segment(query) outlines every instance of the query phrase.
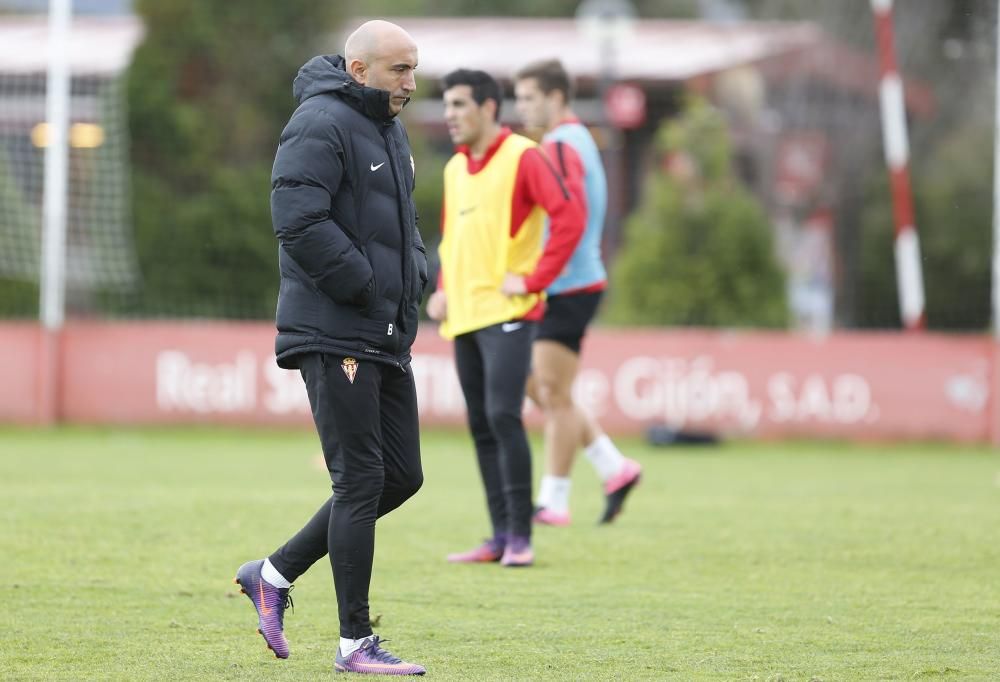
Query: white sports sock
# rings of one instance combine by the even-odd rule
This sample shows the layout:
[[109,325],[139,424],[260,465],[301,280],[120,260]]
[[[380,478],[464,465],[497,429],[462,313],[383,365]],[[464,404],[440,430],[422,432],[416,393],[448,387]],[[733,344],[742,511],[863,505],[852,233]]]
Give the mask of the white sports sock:
[[266,559],[261,569],[261,576],[264,581],[277,588],[282,589],[286,589],[290,587],[291,583],[283,577],[271,563],[269,559]]
[[547,475],[542,478],[540,490],[537,500],[537,506],[542,507],[554,512],[561,513],[568,513],[571,479]]
[[585,449],[585,454],[602,481],[606,481],[619,472],[626,462],[624,457],[607,435],[601,435]]
[[536,507],[543,508],[548,506],[548,502],[551,495],[552,484],[551,477],[547,475],[543,475],[539,488],[535,503]]
[[354,639],[340,637],[340,652],[342,657],[346,657],[358,650],[361,646],[368,638]]

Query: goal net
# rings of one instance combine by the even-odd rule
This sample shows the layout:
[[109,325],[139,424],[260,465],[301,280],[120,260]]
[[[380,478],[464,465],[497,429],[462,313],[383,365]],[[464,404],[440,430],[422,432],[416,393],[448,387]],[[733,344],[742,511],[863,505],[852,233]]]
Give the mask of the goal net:
[[[66,205],[66,302],[68,314],[85,314],[101,309],[109,297],[128,297],[138,286],[139,273],[131,236],[128,154],[123,71],[139,30],[131,21],[93,23],[85,18],[76,20],[69,46],[71,85],[69,116],[68,187]],[[47,18],[43,17],[0,17],[0,316],[37,316],[38,288],[40,275],[45,152],[51,137],[46,119]]]

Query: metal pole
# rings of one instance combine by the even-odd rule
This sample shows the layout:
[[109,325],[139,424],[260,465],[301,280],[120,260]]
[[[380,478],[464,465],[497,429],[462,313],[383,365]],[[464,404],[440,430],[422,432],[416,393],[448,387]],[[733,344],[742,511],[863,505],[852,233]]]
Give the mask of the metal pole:
[[604,143],[606,178],[609,197],[606,210],[605,225],[602,248],[606,258],[613,259],[618,250],[620,239],[621,199],[625,193],[621,191],[623,170],[622,165],[621,135],[612,123],[607,112],[607,100],[608,94],[616,79],[616,54],[614,38],[609,34],[605,34],[600,41],[600,59],[601,63],[597,97],[599,103],[600,121]]
[[[991,439],[994,446],[1000,446],[1000,380],[998,376],[1000,372],[1000,44],[998,44],[996,57],[995,98],[994,165],[994,191],[992,281],[993,327],[995,341],[992,355],[993,363],[993,378],[990,392],[992,405],[991,428]],[[1000,2],[997,4],[997,37],[1000,38]]]
[[65,315],[66,215],[68,176],[68,140],[70,97],[70,76],[68,46],[73,0],[49,0],[48,71],[46,90],[46,136],[43,200],[42,253],[40,284],[40,315],[42,324],[38,365],[37,417],[42,424],[53,424],[59,419],[60,333]]
[[[1000,341],[1000,45],[998,43],[995,85],[995,123],[994,146],[994,177],[993,236],[992,281],[993,327],[995,340]],[[997,15],[997,36],[1000,37],[1000,2],[998,2]]]
[[40,285],[40,313],[43,326],[50,331],[58,330],[63,324],[65,312],[66,220],[68,174],[68,141],[70,90],[68,47],[73,0],[49,0],[49,53],[46,98],[47,143],[45,151],[41,280]]
[[895,249],[897,282],[902,322],[907,330],[919,330],[925,326],[925,300],[919,241],[915,223],[909,168],[909,147],[903,82],[896,64],[892,12],[893,0],[870,0],[874,12],[876,39],[880,61],[880,102],[885,156],[890,178],[895,226]]

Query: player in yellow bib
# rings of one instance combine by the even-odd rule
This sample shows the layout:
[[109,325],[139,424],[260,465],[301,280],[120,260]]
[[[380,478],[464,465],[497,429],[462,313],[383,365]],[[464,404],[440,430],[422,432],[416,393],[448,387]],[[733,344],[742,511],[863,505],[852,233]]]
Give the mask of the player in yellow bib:
[[[452,562],[500,562],[506,566],[530,566],[535,558],[532,547],[531,453],[521,416],[536,324],[544,312],[544,291],[561,272],[583,233],[586,212],[536,143],[501,126],[498,119],[502,92],[498,83],[485,72],[462,69],[444,77],[445,116],[449,134],[457,149],[444,171],[445,184],[438,288],[428,301],[428,315],[441,322],[441,335],[454,340],[456,368],[465,399],[493,533],[482,546],[447,557]],[[549,218],[549,239],[543,239],[546,213]]]

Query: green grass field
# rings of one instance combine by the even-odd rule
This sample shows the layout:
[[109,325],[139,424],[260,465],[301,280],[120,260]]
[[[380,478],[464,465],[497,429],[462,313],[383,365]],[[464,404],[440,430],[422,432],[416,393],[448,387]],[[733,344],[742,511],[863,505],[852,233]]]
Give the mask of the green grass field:
[[[645,466],[644,481],[614,527],[594,526],[602,504],[595,476],[583,460],[575,473],[572,527],[536,530],[537,565],[530,569],[447,565],[443,555],[478,542],[489,530],[469,440],[464,433],[428,432],[423,442],[426,482],[419,495],[379,524],[371,606],[391,652],[426,665],[431,679],[560,680],[787,680],[1000,679],[1000,459],[989,449],[937,445],[731,444],[712,449],[653,449],[635,442],[625,445]],[[263,647],[252,606],[230,581],[241,562],[268,554],[303,523],[329,492],[325,473],[316,467],[316,437],[307,431],[18,429],[0,429],[0,549],[2,553],[0,679],[62,680],[317,679],[330,678],[338,628],[329,564],[321,561],[295,585],[295,612],[285,619],[293,657],[279,662]]]

